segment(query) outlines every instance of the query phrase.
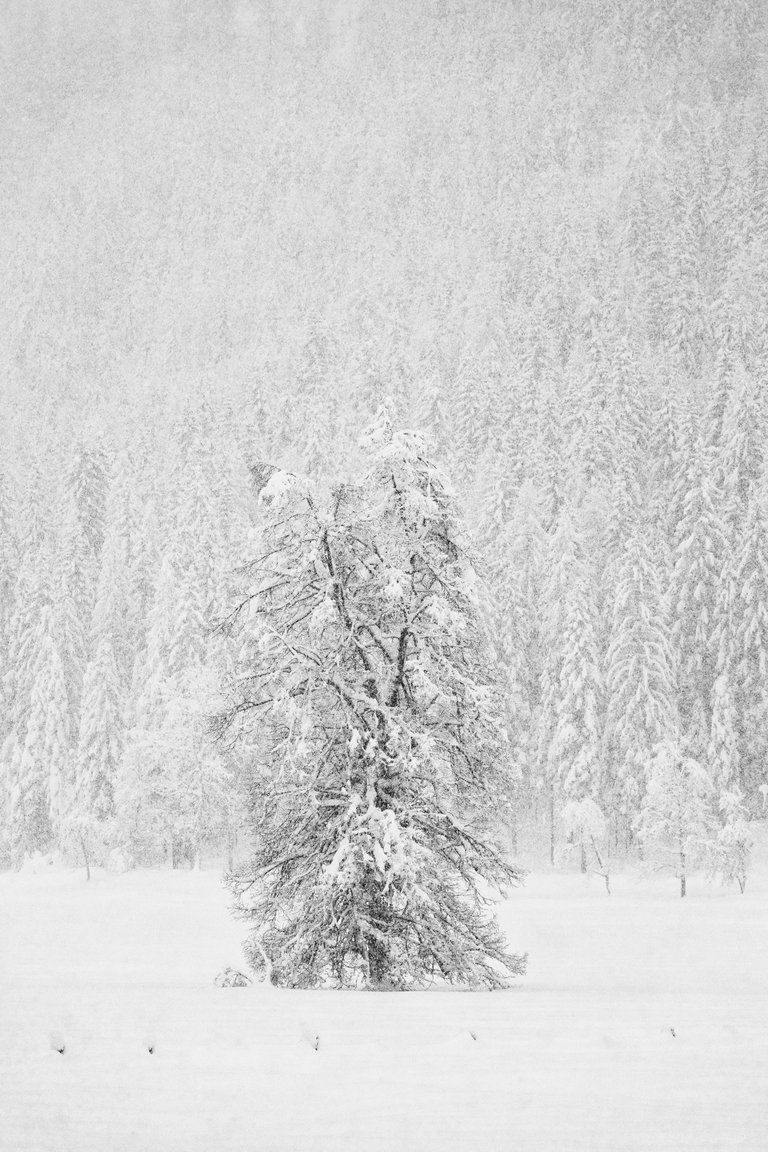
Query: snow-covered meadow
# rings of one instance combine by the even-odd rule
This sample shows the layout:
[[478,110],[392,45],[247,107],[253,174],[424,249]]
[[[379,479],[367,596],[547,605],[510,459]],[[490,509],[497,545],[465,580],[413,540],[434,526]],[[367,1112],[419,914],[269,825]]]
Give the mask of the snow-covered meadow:
[[686,900],[679,900],[675,879],[626,873],[615,876],[610,899],[599,877],[534,873],[499,911],[513,949],[530,951],[529,972],[507,992],[433,990],[415,993],[295,992],[262,987],[218,988],[212,979],[226,964],[240,967],[243,926],[231,918],[217,871],[96,872],[88,884],[83,872],[56,869],[0,875],[0,1143],[3,1152],[150,1152],[288,1151],[503,1149],[604,1152],[768,1148],[768,963],[768,868],[760,852],[745,895],[693,878]]

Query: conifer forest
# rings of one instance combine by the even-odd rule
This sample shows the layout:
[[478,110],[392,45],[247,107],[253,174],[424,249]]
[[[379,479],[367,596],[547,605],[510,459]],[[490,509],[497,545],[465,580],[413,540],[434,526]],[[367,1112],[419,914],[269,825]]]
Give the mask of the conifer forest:
[[[354,867],[352,817],[331,804],[359,804],[381,883],[410,883],[429,910],[440,904],[412,854],[429,842],[446,867],[516,884],[516,859],[610,873],[610,861],[670,860],[685,894],[686,865],[746,885],[752,830],[768,806],[768,7],[748,0],[386,0],[101,0],[5,0],[1,17],[0,206],[0,864],[10,870],[41,851],[77,866],[189,867],[215,861],[241,892],[255,831],[262,866],[312,835],[319,869],[335,878]],[[375,740],[393,778],[412,781],[397,804],[368,807],[341,770]],[[427,810],[414,773],[451,759],[441,743],[454,728],[467,766],[455,804]],[[479,972],[502,945],[469,917],[433,961],[446,973]],[[254,964],[315,964],[306,934],[276,927],[253,943]],[[268,588],[254,567],[267,553],[289,592],[269,602],[262,631],[241,611]],[[274,797],[286,761],[321,764],[285,804]],[[368,903],[367,971],[377,973],[377,895]],[[404,926],[393,978],[407,982],[412,947]],[[392,649],[388,628],[403,613],[414,641]],[[339,941],[323,960],[342,978],[350,949]],[[347,666],[343,636],[355,637],[360,677]],[[494,842],[469,835],[476,822],[493,824]],[[378,483],[391,464],[396,504]],[[312,582],[323,563],[335,597]],[[334,929],[360,909],[334,906]],[[265,695],[248,677],[281,678]],[[296,612],[306,592],[312,617],[305,627]],[[376,722],[351,724],[375,700]],[[282,871],[290,902],[300,881]]]

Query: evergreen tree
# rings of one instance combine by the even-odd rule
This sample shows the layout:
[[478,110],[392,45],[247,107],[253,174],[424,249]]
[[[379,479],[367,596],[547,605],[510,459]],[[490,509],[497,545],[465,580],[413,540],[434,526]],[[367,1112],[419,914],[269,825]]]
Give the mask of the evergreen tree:
[[508,757],[496,718],[498,704],[485,660],[472,571],[445,482],[428,458],[419,435],[394,432],[382,411],[364,443],[371,465],[359,486],[339,485],[325,506],[303,481],[278,471],[260,494],[266,509],[263,559],[252,566],[252,588],[236,616],[246,660],[228,719],[263,728],[266,763],[252,802],[256,816],[256,856],[228,881],[236,895],[250,894],[239,913],[256,924],[249,953],[257,969],[267,960],[277,981],[307,987],[331,978],[342,985],[408,986],[436,975],[450,981],[500,985],[524,967],[521,958],[510,955],[477,887],[479,877],[503,886],[521,876],[491,845],[484,829],[508,786]]
[[86,638],[92,610],[91,589],[87,584],[88,561],[85,540],[71,500],[65,496],[60,505],[61,533],[55,563],[52,598],[58,623],[61,655],[70,707],[73,738],[77,735],[82,687],[86,658]]
[[[9,660],[12,625],[14,617],[14,589],[16,581],[18,560],[16,546],[13,503],[10,486],[5,476],[0,471],[0,669],[6,668]],[[2,677],[0,673],[0,703],[2,703]],[[4,729],[0,725],[0,734]]]
[[423,369],[423,387],[417,399],[417,410],[416,415],[419,426],[427,431],[436,447],[439,459],[446,459],[452,447],[455,433],[451,413],[451,406],[443,367],[432,348]]
[[53,602],[55,561],[53,539],[46,499],[47,487],[38,468],[34,468],[19,508],[18,563],[13,599],[14,617],[11,622],[7,665],[2,671],[6,707],[7,726],[21,746],[24,742],[30,713],[31,697],[40,654],[40,646],[44,632],[42,628],[43,613]]
[[470,353],[462,358],[453,386],[453,410],[455,414],[455,436],[454,443],[457,456],[457,474],[463,490],[468,490],[476,471],[483,446],[484,427],[482,417],[485,401],[483,390],[485,383],[479,375],[475,356]]
[[670,564],[675,548],[675,536],[678,524],[682,517],[682,503],[684,496],[684,482],[687,475],[687,447],[680,419],[668,395],[657,403],[650,433],[651,439],[649,469],[649,478],[651,489],[651,508],[654,521],[661,526],[662,559]]
[[[551,774],[561,801],[566,803],[590,800],[596,805],[601,791],[603,680],[597,637],[598,627],[594,598],[586,565],[582,561],[575,563],[571,570],[566,602],[554,730],[548,752]],[[581,870],[586,871],[589,842],[586,838],[581,840]]]
[[609,430],[612,442],[611,457],[615,462],[615,472],[609,477],[612,483],[620,477],[633,503],[638,503],[650,494],[649,451],[653,424],[651,383],[645,374],[641,355],[630,339],[628,317],[622,319],[615,347],[610,356],[610,369],[612,377]]
[[732,686],[734,663],[734,621],[735,577],[731,554],[725,558],[715,608],[715,623],[713,639],[717,648],[716,663],[716,677],[712,686],[711,717],[707,758],[708,771],[713,784],[720,789],[726,789],[739,782],[739,744],[737,726],[736,703]]
[[112,583],[108,607],[111,617],[109,624],[121,685],[129,684],[135,659],[143,641],[142,591],[139,564],[147,544],[141,540],[144,523],[133,459],[127,449],[116,453],[110,474],[104,513],[104,537],[102,546],[97,601],[101,606],[98,611],[105,611],[103,585],[106,578]]
[[177,574],[170,549],[166,549],[163,554],[157,577],[148,623],[145,645],[135,663],[132,691],[132,697],[135,701],[134,718],[140,727],[151,727],[162,719],[165,683],[170,675],[170,652],[173,641],[177,603],[179,599]]
[[728,669],[724,668],[717,677],[713,686],[712,716],[708,749],[708,766],[711,778],[719,785],[728,786],[733,782],[738,782],[739,770],[739,749],[735,718],[734,704]]
[[581,546],[570,507],[566,507],[560,515],[554,534],[550,538],[546,558],[547,575],[544,582],[542,599],[541,646],[541,705],[538,715],[537,745],[538,753],[539,786],[547,798],[551,865],[555,864],[556,830],[556,805],[558,790],[557,760],[549,752],[557,722],[557,713],[564,660],[563,643],[566,607],[572,571],[578,561]]
[[225,571],[230,554],[229,530],[243,531],[242,515],[238,515],[217,448],[217,435],[212,414],[205,407],[200,411],[188,410],[179,429],[175,501],[148,620],[145,645],[134,666],[130,723],[119,773],[117,799],[120,834],[135,859],[157,860],[158,845],[168,845],[174,867],[186,855],[198,858],[203,841],[213,839],[215,827],[228,835],[234,823],[234,805],[224,803],[225,791],[234,791],[227,757],[211,753],[200,733],[201,720],[194,686],[221,675],[227,654],[221,633],[213,633],[213,623],[221,608],[227,581]]
[[512,753],[520,778],[518,792],[529,808],[535,799],[537,756],[536,735],[541,698],[541,608],[547,540],[541,524],[541,501],[531,482],[525,482],[511,510],[502,507],[500,517],[483,548],[488,564],[486,576],[491,601],[489,630],[495,657],[504,677],[505,723],[512,742]]
[[[173,687],[171,653],[174,649],[176,670],[180,673],[188,668],[178,613],[180,600],[179,577],[174,561],[172,544],[168,543],[164,551],[156,582],[144,647],[135,662],[124,744],[117,775],[115,796],[119,837],[132,856],[147,863],[155,863],[162,859],[169,843],[174,857],[173,837],[168,814],[170,784],[166,761],[167,743],[164,734]],[[199,642],[199,630],[193,633],[196,646]],[[184,612],[181,620],[186,621],[190,618]]]
[[105,531],[105,515],[109,469],[107,452],[102,441],[96,438],[89,444],[82,436],[76,443],[66,473],[66,487],[71,496],[82,533],[86,541],[89,559],[87,577],[91,587],[91,595],[95,596],[95,588],[98,571],[98,564]]
[[126,640],[125,636],[127,577],[125,568],[126,542],[117,532],[115,519],[110,517],[101,554],[101,565],[96,602],[91,623],[90,654],[84,675],[77,755],[75,798],[71,815],[89,824],[92,831],[115,815],[115,788],[124,730],[125,670]]
[[15,773],[11,790],[10,819],[14,859],[19,864],[25,853],[47,849],[59,827],[66,799],[68,780],[70,746],[70,715],[62,663],[56,646],[52,611],[49,606],[42,609],[35,648],[37,657],[25,736],[11,762]]
[[141,656],[148,627],[155,586],[160,564],[160,533],[156,506],[154,500],[150,499],[142,506],[140,524],[132,561],[130,604],[134,614],[131,626],[131,633],[135,640],[137,650],[134,659],[134,667]]
[[83,687],[81,720],[77,752],[75,810],[77,814],[92,818],[96,822],[103,823],[114,815],[114,793],[122,741],[121,686],[111,638],[107,632],[96,636],[94,653],[86,668]]
[[10,733],[0,747],[0,867],[12,867],[15,861],[15,854],[19,846],[16,842],[13,814],[14,797],[17,793],[21,756],[21,747],[15,733]]
[[537,433],[537,441],[532,455],[531,470],[527,477],[532,480],[541,494],[544,505],[543,525],[548,532],[554,532],[566,500],[565,453],[566,447],[562,425],[559,399],[553,392],[551,387],[545,384]]
[[[9,847],[6,834],[9,820],[12,750],[16,742],[16,734],[13,729],[12,716],[12,700],[16,682],[11,670],[12,647],[17,607],[15,601],[18,560],[16,549],[15,529],[10,487],[2,473],[0,473],[0,861],[8,855]],[[3,749],[7,740],[9,748]]]
[[760,486],[766,459],[765,446],[768,429],[768,407],[761,393],[761,383],[748,373],[740,364],[735,373],[734,382],[723,417],[720,457],[726,503],[732,524],[738,531],[746,519],[752,495]]
[[692,746],[699,758],[705,755],[711,721],[711,706],[717,670],[716,606],[722,570],[728,547],[727,533],[720,510],[721,494],[713,479],[714,459],[712,454],[700,449],[691,462],[681,519],[677,527],[673,577],[671,586],[672,634],[678,661],[678,691],[679,709],[683,730],[693,742]]
[[646,769],[654,745],[670,737],[676,726],[674,659],[669,633],[668,606],[652,549],[647,524],[640,522],[626,542],[613,589],[609,641],[606,657],[607,710],[606,719],[606,749],[611,770],[609,790],[611,806],[617,819],[630,833],[643,796]]
[[760,490],[753,493],[743,531],[734,559],[736,588],[733,686],[732,690],[735,696],[739,744],[740,783],[748,804],[756,811],[760,785],[768,780],[765,767],[768,762],[768,622],[768,524],[762,494]]

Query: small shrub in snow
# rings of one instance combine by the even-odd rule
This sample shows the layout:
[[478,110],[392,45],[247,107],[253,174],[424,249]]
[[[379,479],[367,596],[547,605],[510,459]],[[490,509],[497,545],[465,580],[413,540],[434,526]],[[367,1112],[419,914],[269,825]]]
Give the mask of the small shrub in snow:
[[218,987],[246,987],[251,983],[250,979],[243,973],[231,967],[226,967],[215,977],[214,982]]

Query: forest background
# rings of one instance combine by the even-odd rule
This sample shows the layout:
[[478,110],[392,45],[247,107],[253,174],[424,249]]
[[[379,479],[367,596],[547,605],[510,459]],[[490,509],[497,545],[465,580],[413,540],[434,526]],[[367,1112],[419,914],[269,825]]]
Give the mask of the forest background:
[[768,493],[765,475],[768,355],[768,10],[747,0],[493,2],[318,0],[117,0],[7,0],[2,22],[0,379],[0,856],[5,866],[52,845],[97,859],[116,849],[138,864],[200,859],[205,847],[233,854],[247,813],[248,758],[208,741],[206,724],[235,655],[211,624],[224,613],[240,567],[259,545],[252,464],[265,461],[328,483],[358,466],[358,435],[386,398],[402,426],[425,430],[456,487],[489,591],[484,606],[505,683],[506,723],[518,770],[512,845],[555,858],[571,834],[561,816],[586,798],[601,808],[612,853],[634,853],[655,747],[674,741],[706,772],[714,814],[760,817],[768,799]]

